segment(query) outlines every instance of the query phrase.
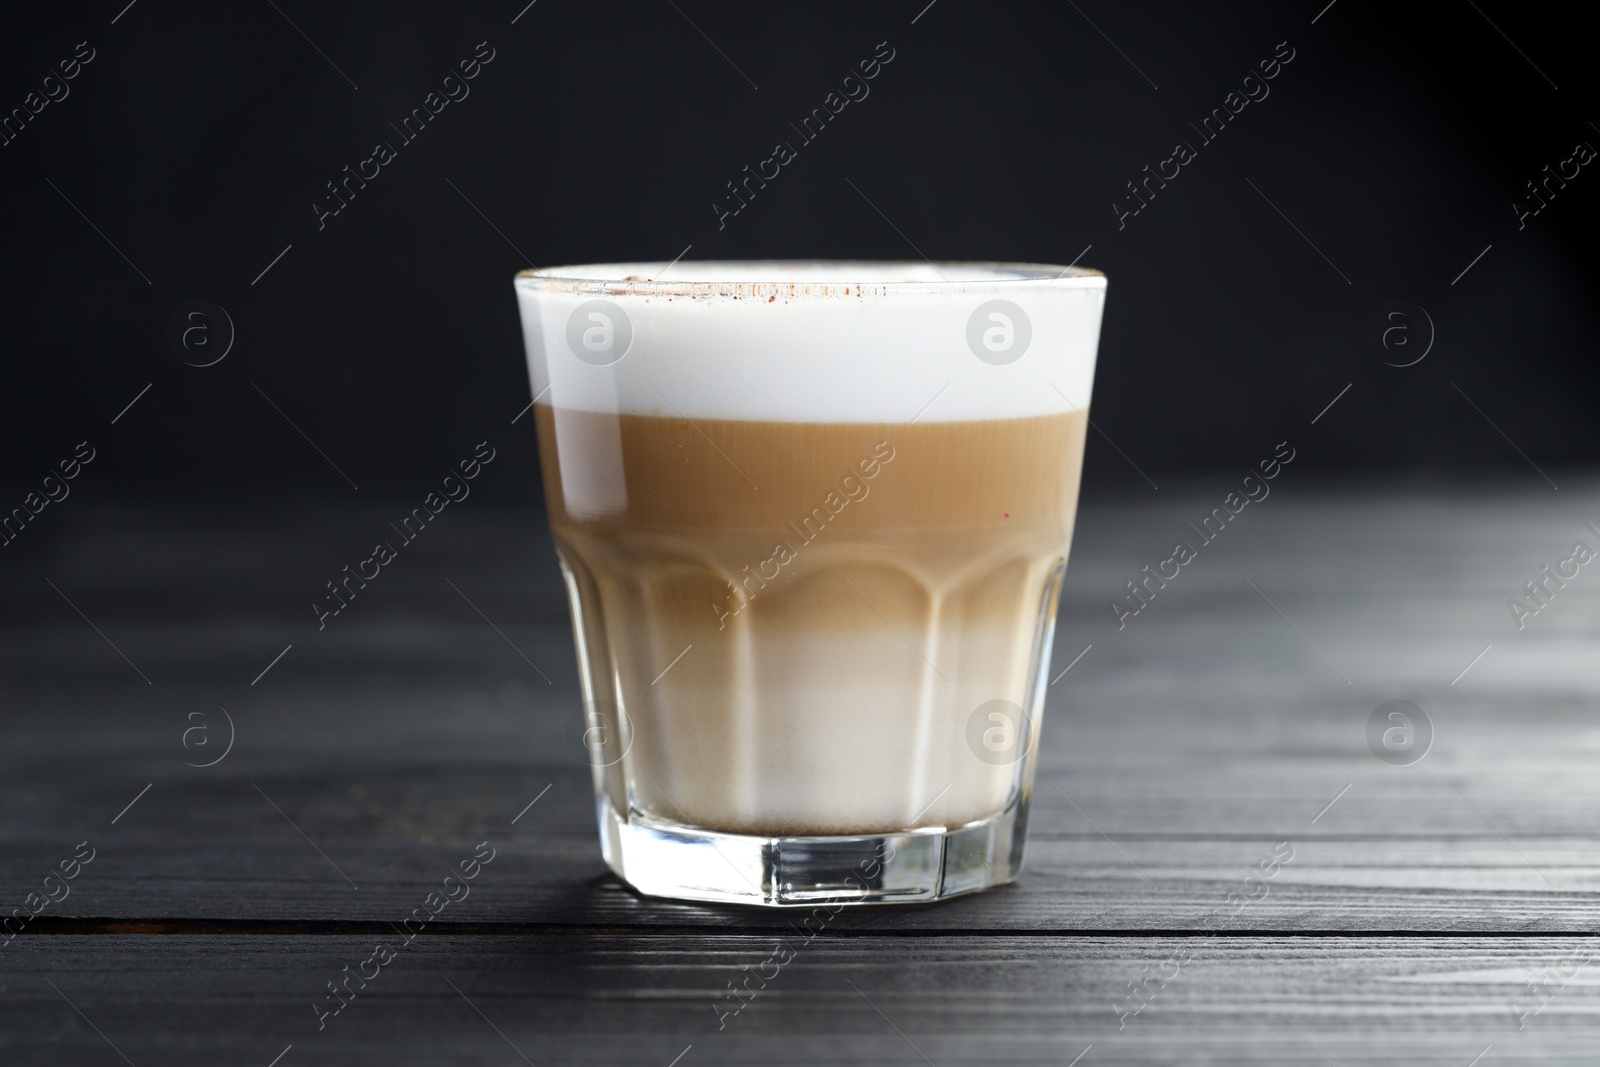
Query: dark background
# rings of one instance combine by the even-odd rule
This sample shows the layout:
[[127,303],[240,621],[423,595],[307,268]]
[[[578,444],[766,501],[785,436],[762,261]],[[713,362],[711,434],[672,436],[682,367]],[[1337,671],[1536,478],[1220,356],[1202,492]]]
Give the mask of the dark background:
[[[1494,465],[1537,478],[1507,439],[1547,472],[1600,458],[1593,408],[1595,194],[1589,166],[1520,232],[1511,205],[1527,181],[1600,135],[1591,122],[1595,70],[1581,32],[1543,10],[1497,0],[1402,9],[1365,0],[1292,4],[979,4],[964,0],[786,5],[660,2],[329,5],[108,0],[12,10],[0,46],[0,106],[9,111],[85,39],[97,56],[0,154],[5,213],[0,444],[18,495],[87,438],[100,454],[77,488],[184,495],[421,493],[484,438],[513,457],[481,491],[536,500],[531,419],[510,425],[528,396],[511,275],[524,266],[625,259],[764,257],[958,258],[1083,262],[1110,275],[1087,485],[1089,494],[1149,492],[1106,437],[1153,480],[1249,465],[1289,437],[1310,469],[1448,477]],[[754,164],[883,40],[896,58],[753,204],[719,231],[712,204],[745,164]],[[1385,367],[1365,339],[1375,309],[1398,298],[1426,307],[1438,334],[1429,358],[1410,368]],[[224,306],[237,329],[230,355],[211,368],[186,366],[166,342],[169,317],[192,298]],[[484,40],[496,56],[414,143],[400,148],[392,127]],[[1284,40],[1296,56],[1213,144],[1198,146],[1196,123]],[[1182,139],[1200,156],[1120,232],[1110,204]],[[321,231],[311,204],[382,140],[400,155]],[[1308,421],[1350,383],[1353,389],[1313,428]],[[153,388],[113,427],[112,418],[149,382]]]

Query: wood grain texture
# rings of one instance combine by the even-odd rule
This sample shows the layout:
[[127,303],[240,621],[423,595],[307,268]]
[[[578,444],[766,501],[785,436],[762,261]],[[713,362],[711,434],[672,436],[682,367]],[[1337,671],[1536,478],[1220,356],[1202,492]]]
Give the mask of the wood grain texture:
[[[1402,1063],[1463,1067],[1490,1044],[1494,1063],[1591,1063],[1600,1025],[1600,990],[1590,966],[1562,986],[1544,976],[1568,972],[1595,948],[1588,938],[1239,938],[855,936],[826,931],[807,943],[797,935],[422,937],[391,961],[319,1031],[314,1002],[332,1006],[324,985],[369,956],[375,937],[37,937],[5,961],[0,1055],[7,1064],[116,1063],[108,1038],[135,1064],[267,1064],[289,1044],[288,1064],[505,1064],[527,1062],[667,1064],[692,1044],[680,1067],[708,1063],[1067,1064],[1090,1044],[1081,1067],[1107,1063],[1295,1064]],[[1191,953],[1164,988],[1151,983],[1144,1009],[1124,1020],[1129,986],[1184,947]],[[744,982],[748,967],[768,976],[731,1016],[728,982]],[[786,964],[763,968],[780,936],[794,955]],[[1551,981],[1545,1002],[1530,998],[1528,982]]]
[[[1542,498],[1508,491],[1491,498],[1268,498],[1213,546],[1120,632],[1103,604],[1170,517],[1152,504],[1089,509],[1082,518],[1055,655],[1060,666],[1094,646],[1051,690],[1027,870],[1017,887],[940,908],[862,911],[862,924],[885,928],[1199,930],[1271,845],[1291,840],[1297,852],[1250,919],[1260,930],[1579,930],[1595,929],[1597,779],[1593,775],[1600,596],[1576,581],[1522,633],[1500,616],[1518,575],[1583,528]],[[320,633],[309,608],[285,620],[287,589],[314,591],[328,543],[351,544],[384,513],[332,509],[259,525],[218,515],[173,530],[134,513],[92,513],[38,570],[71,594],[106,640],[23,567],[7,573],[18,612],[7,623],[0,869],[0,884],[17,897],[63,847],[87,838],[105,846],[93,875],[52,916],[377,921],[404,911],[464,844],[490,837],[504,850],[503,886],[484,891],[475,922],[761,925],[760,913],[643,901],[605,877],[594,835],[569,632],[548,544],[533,513],[464,512]],[[1435,721],[1434,749],[1416,766],[1388,767],[1366,749],[1365,720],[1380,702],[1414,699]],[[187,767],[221,750],[181,744],[197,722],[223,741],[225,707],[238,730],[234,750],[214,768]],[[1171,518],[1204,510],[1204,495],[1165,503]],[[1455,687],[1449,683],[1487,643],[1494,646]],[[149,783],[153,787],[114,828],[109,821]],[[509,821],[548,785],[551,791],[513,828]],[[248,683],[288,644],[295,647],[254,686]],[[107,638],[153,679],[146,686]]]
[[[547,538],[535,511],[461,508],[320,632],[309,602],[401,504],[166,512],[83,501],[55,530],[0,562],[7,611],[0,626],[0,915],[23,900],[84,839],[97,857],[0,955],[0,1063],[119,1063],[111,1049],[44,979],[50,978],[137,1063],[268,1063],[290,1042],[295,1063],[520,1063],[517,1054],[443,979],[452,979],[535,1062],[644,1062],[773,1061],[1008,1063],[1109,1063],[1467,1063],[1492,1042],[1484,1062],[1587,1062],[1597,1034],[1592,932],[1600,929],[1600,787],[1592,771],[1600,738],[1600,575],[1582,574],[1519,632],[1504,602],[1581,536],[1596,486],[1564,476],[1562,495],[1504,484],[1450,493],[1287,482],[1288,475],[1120,630],[1108,603],[1228,486],[1084,508],[1056,639],[1056,671],[1093,646],[1051,689],[1026,870],[1017,885],[940,905],[846,910],[721,1034],[711,1000],[793,931],[793,914],[647,900],[616,882],[599,860],[566,611]],[[309,1002],[345,963],[356,964],[481,840],[499,849],[467,900],[448,908],[363,999],[319,1036]],[[1389,767],[1367,749],[1367,717],[1393,698],[1421,704],[1436,730],[1426,759]],[[1185,944],[1196,958],[1121,1032],[1110,1003]],[[1295,854],[1245,907],[1246,876],[1283,841]],[[237,733],[229,755],[182,741],[197,723],[221,746],[225,707]],[[1529,981],[1560,990],[1521,1030],[1511,1005],[1538,1006]]]

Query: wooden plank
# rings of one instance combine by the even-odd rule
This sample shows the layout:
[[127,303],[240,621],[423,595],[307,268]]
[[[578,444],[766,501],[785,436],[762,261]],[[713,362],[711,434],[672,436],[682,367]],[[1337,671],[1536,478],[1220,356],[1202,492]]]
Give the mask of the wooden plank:
[[[362,968],[379,937],[168,936],[20,937],[2,956],[0,1056],[8,1065],[118,1063],[111,1042],[134,1064],[267,1064],[292,1044],[280,1067],[306,1063],[405,1064],[623,1062],[685,1067],[708,1063],[1067,1064],[1092,1045],[1079,1063],[1353,1064],[1400,1063],[1464,1067],[1492,1044],[1491,1063],[1591,1063],[1600,1034],[1600,992],[1592,938],[1397,938],[891,937],[843,933],[819,922],[820,934],[757,936],[419,937],[373,976],[320,1031],[313,1002],[332,1007],[325,983]],[[1133,1014],[1127,987],[1150,973],[1170,976],[1148,982],[1145,1006]],[[754,973],[746,1000],[730,1000],[727,987]],[[1548,983],[1536,997],[1528,983]]]
[[[438,767],[360,766],[311,775],[239,761],[240,779],[159,783],[113,826],[110,821],[143,787],[133,778],[118,790],[30,778],[13,786],[15,817],[0,852],[0,883],[17,903],[80,840],[92,841],[98,856],[51,916],[385,921],[398,919],[480,840],[490,840],[502,855],[469,907],[442,920],[516,924],[697,925],[766,929],[785,925],[783,914],[648,901],[619,886],[600,863],[587,778],[574,770],[548,776],[514,768],[441,771]],[[1373,786],[1358,804],[1355,789],[1314,827],[1302,808],[1276,825],[1256,812],[1285,809],[1300,784],[1289,777],[1232,798],[1186,831],[1129,828],[1142,813],[1158,825],[1167,806],[1160,799],[1117,792],[1109,779],[1092,789],[1068,775],[1051,781],[1071,782],[1109,841],[1048,786],[1042,791],[1025,875],[1014,887],[933,907],[853,911],[850,923],[877,929],[1212,930],[1231,909],[1228,893],[1265,893],[1235,925],[1261,930],[1590,930],[1600,923],[1594,894],[1600,850],[1592,835],[1557,833],[1500,838],[1453,789],[1436,798],[1429,828],[1394,827],[1391,808],[1408,794]],[[1290,841],[1295,856],[1267,883],[1248,877],[1280,841]],[[1498,815],[1506,794],[1485,789],[1477,802]],[[514,827],[509,821],[548,784],[552,787]],[[1175,809],[1186,801],[1176,789],[1164,796]]]

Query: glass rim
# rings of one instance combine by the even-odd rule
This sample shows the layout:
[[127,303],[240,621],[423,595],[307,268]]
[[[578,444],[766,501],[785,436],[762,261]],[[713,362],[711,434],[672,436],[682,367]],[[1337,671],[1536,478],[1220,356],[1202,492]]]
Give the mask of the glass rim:
[[1104,289],[1108,283],[1105,274],[1093,268],[1024,262],[800,259],[794,260],[722,260],[594,263],[523,269],[515,274],[514,285],[527,290],[584,295],[643,296],[823,297],[952,294],[979,291],[1012,292],[1026,290]]

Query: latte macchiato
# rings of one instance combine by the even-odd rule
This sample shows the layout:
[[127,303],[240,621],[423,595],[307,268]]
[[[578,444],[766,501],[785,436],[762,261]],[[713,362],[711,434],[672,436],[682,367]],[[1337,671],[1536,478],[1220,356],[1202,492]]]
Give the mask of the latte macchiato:
[[[1073,529],[1104,280],[1095,272],[1003,265],[678,263],[663,282],[656,264],[529,271],[518,277],[547,507],[570,596],[606,857],[617,871],[645,891],[699,898],[790,904],[826,896],[865,900],[927,899],[1010,880],[1019,866],[1056,602]],[[839,874],[861,842],[875,842],[870,876]]]

